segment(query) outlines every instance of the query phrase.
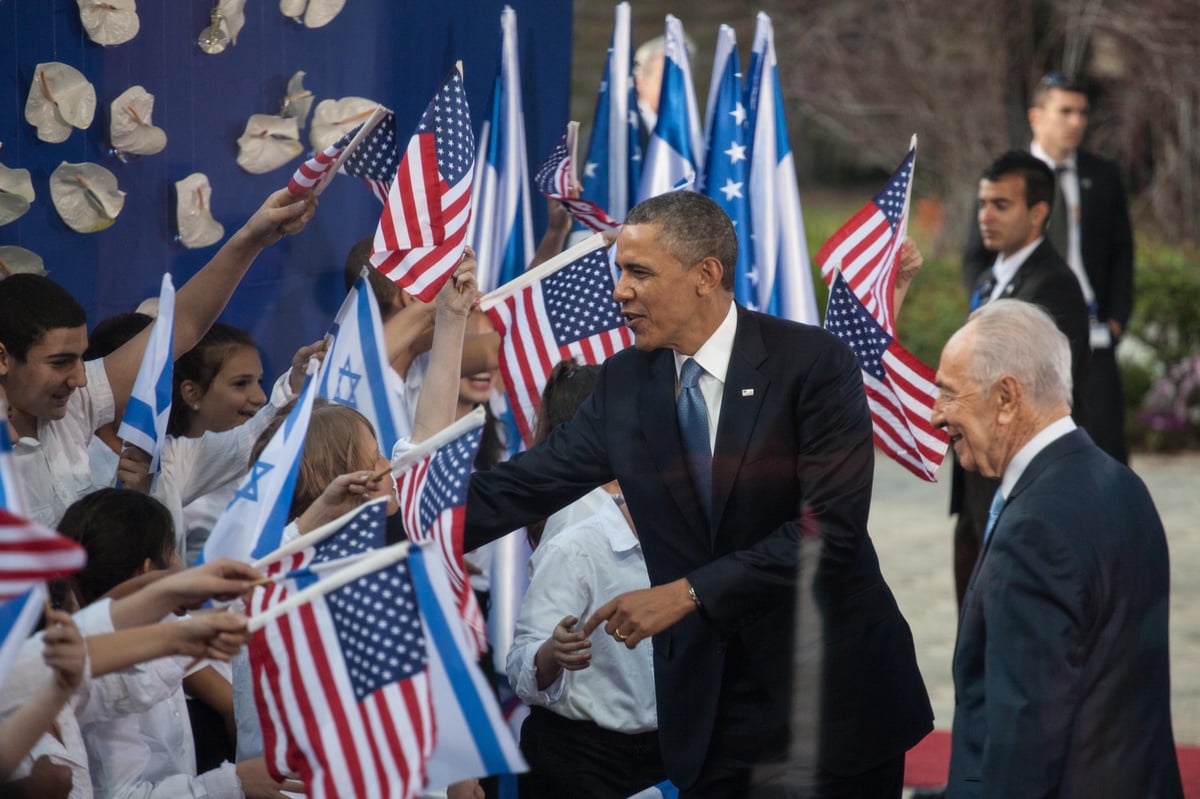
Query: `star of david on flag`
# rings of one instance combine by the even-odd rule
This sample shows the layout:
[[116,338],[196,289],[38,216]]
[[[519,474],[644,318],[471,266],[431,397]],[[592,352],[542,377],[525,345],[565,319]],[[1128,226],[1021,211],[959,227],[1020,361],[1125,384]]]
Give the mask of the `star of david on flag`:
[[127,444],[140,448],[151,455],[150,472],[155,474],[159,469],[172,402],[174,316],[175,293],[170,274],[163,274],[158,310],[118,432],[118,437]]
[[305,384],[295,404],[239,485],[235,494],[217,520],[196,564],[227,557],[244,562],[252,561],[278,549],[287,520],[316,393],[315,376],[319,361],[310,358]]
[[471,192],[474,161],[474,141],[469,112],[460,69],[456,68],[447,76],[424,113],[402,157],[375,234],[371,262],[374,267],[424,302],[431,302],[459,261],[466,243],[466,231],[471,212]]
[[480,307],[492,321],[501,338],[499,364],[522,438],[530,445],[535,415],[550,372],[559,361],[573,357],[582,364],[597,364],[632,343],[633,338],[613,297],[614,281],[603,236],[596,234],[481,299]]
[[632,38],[629,2],[621,2],[614,8],[614,25],[594,112],[592,130],[582,177],[582,199],[592,202],[614,220],[623,220],[634,203],[640,177],[642,157],[639,138],[635,91],[632,80]]
[[388,387],[386,371],[391,369],[387,354],[379,309],[364,268],[352,287],[338,312],[328,334],[330,341],[322,366],[317,375],[317,395],[356,409],[371,423],[382,452],[389,452],[397,440],[411,433],[409,419],[402,411],[397,397]]

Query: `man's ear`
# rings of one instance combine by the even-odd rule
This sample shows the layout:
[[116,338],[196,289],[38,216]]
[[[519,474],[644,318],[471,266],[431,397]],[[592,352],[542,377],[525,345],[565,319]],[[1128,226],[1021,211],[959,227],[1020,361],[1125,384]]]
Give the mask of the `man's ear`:
[[710,256],[702,260],[695,268],[698,272],[697,292],[703,296],[720,289],[725,267],[717,258]]
[[1039,201],[1029,207],[1029,214],[1035,228],[1039,231],[1044,231],[1051,210],[1049,203]]
[[10,360],[12,356],[3,343],[0,343],[0,377],[6,377],[10,368]]
[[1015,419],[1019,412],[1023,403],[1023,387],[1017,379],[1010,375],[1005,375],[995,383],[991,392],[995,399],[998,421],[1003,424],[1009,424]]

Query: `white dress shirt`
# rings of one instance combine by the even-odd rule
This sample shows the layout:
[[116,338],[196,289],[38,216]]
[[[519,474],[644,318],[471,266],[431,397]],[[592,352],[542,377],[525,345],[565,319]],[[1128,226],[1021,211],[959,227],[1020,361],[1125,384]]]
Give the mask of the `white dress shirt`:
[[649,588],[649,580],[639,542],[613,501],[608,500],[620,522],[605,514],[597,514],[571,526],[540,544],[534,554],[537,562],[517,620],[514,641],[507,658],[506,671],[517,695],[530,704],[543,706],[566,718],[592,721],[603,728],[629,734],[657,730],[651,640],[644,640],[631,650],[601,630],[591,637],[591,665],[579,671],[564,670],[544,691],[537,688],[535,657],[538,649],[565,615],[575,615],[581,625],[596,609],[621,593]]
[[677,397],[680,390],[680,374],[683,364],[690,356],[704,369],[697,383],[704,400],[708,417],[710,451],[715,450],[715,443],[723,396],[724,384],[733,347],[737,324],[736,305],[731,301],[726,317],[705,343],[691,356],[674,352]]
[[1017,482],[1034,458],[1051,443],[1073,431],[1077,426],[1071,417],[1067,415],[1053,422],[1034,435],[1012,458],[1006,468],[1001,480],[1000,491],[1006,501]]
[[988,301],[993,301],[1001,297],[1006,287],[1012,282],[1020,268],[1032,253],[1043,241],[1043,237],[1038,237],[1036,240],[1022,248],[1012,255],[1007,257],[1003,253],[998,254],[992,269],[995,282]]
[[38,420],[37,437],[20,437],[13,446],[13,464],[24,488],[29,518],[54,530],[69,505],[92,490],[93,482],[88,450],[95,429],[114,420],[114,402],[110,385],[101,359],[84,362],[87,385],[73,391],[68,401],[64,418],[50,421]]

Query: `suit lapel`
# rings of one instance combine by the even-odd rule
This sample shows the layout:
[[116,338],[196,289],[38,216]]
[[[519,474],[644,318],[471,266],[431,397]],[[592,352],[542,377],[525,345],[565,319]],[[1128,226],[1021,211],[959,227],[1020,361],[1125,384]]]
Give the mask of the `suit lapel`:
[[738,327],[725,380],[720,417],[717,430],[713,467],[712,523],[714,532],[719,529],[723,513],[745,455],[769,382],[757,369],[766,358],[766,350],[757,320],[739,307]]
[[638,412],[641,426],[659,475],[690,528],[704,534],[704,543],[710,546],[709,526],[700,507],[694,486],[684,460],[682,440],[679,432],[675,400],[675,386],[676,380],[673,356],[671,350],[660,350],[652,356],[654,360],[649,367],[649,379],[639,387]]

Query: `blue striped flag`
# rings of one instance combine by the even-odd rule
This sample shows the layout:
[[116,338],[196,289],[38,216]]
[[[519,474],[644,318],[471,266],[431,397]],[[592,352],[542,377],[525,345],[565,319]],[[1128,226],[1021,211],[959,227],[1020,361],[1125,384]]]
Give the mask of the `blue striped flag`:
[[389,389],[385,376],[390,368],[379,309],[364,268],[345,299],[328,333],[331,340],[322,365],[317,374],[317,395],[358,410],[372,425],[382,452],[389,453],[396,441],[411,434],[411,420],[401,411],[395,393]]
[[482,127],[475,167],[473,209],[466,237],[476,252],[479,288],[485,292],[505,283],[523,273],[534,252],[526,142],[521,87],[516,12],[506,6],[501,15],[502,40],[499,64],[488,112]]
[[13,447],[8,422],[8,407],[6,402],[0,397],[0,508],[5,508],[14,513],[23,515],[27,512],[24,494],[17,477],[12,454]]
[[150,473],[158,472],[171,407],[172,395],[175,290],[169,273],[163,275],[161,286],[158,311],[118,432],[118,437],[127,444],[140,448],[151,455]]
[[641,152],[637,129],[635,92],[632,81],[632,39],[629,2],[621,2],[616,7],[614,25],[603,76],[598,93],[586,160],[581,178],[583,199],[593,202],[615,220],[623,220],[634,202],[641,170]]
[[638,191],[639,201],[673,190],[696,190],[700,163],[704,155],[698,108],[682,22],[669,13],[666,18],[662,83],[655,127],[648,144]]
[[750,270],[752,243],[750,224],[748,178],[748,148],[746,144],[747,113],[742,101],[742,81],[734,30],[729,25],[722,25],[719,32],[708,101],[705,129],[705,161],[703,193],[718,203],[730,216],[739,240],[737,265],[725,265],[726,269],[735,269],[735,300],[753,310],[758,308],[757,284]]
[[287,520],[316,392],[314,379],[318,363],[316,359],[310,359],[307,380],[294,406],[239,485],[236,492],[215,524],[195,565],[222,557],[248,562],[278,550]]
[[757,281],[759,310],[804,323],[819,324],[796,175],[785,118],[770,17],[759,12],[746,90],[750,132],[750,211],[753,234],[752,241],[753,260],[749,274]]

